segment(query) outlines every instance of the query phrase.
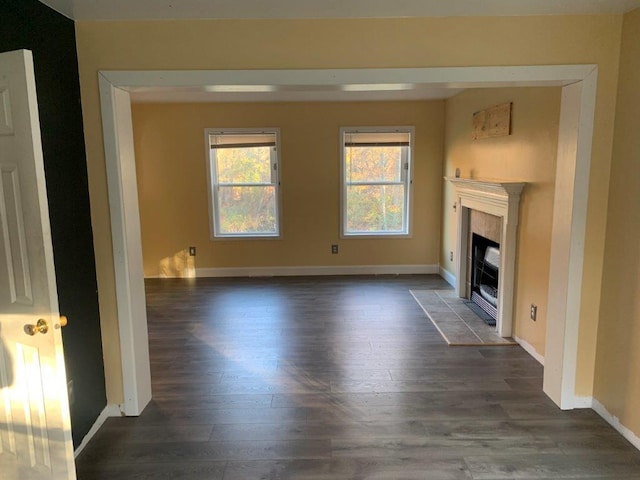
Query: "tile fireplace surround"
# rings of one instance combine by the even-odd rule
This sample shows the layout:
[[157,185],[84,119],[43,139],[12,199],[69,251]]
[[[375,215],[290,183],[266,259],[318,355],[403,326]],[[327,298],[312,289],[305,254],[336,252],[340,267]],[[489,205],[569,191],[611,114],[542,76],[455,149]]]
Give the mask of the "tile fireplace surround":
[[455,187],[457,211],[456,294],[460,297],[468,297],[466,281],[468,243],[469,235],[469,214],[471,210],[477,210],[502,218],[502,227],[500,237],[500,277],[498,287],[498,312],[496,322],[497,333],[502,337],[511,337],[512,333],[514,285],[519,202],[521,193],[526,184],[521,182],[517,182],[446,177]]

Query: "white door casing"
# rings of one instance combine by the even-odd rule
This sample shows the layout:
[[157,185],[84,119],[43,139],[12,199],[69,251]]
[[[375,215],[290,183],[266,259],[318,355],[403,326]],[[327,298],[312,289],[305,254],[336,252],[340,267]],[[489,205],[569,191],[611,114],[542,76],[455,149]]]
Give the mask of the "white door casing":
[[[137,415],[150,397],[148,370],[148,341],[145,328],[144,297],[136,294],[143,288],[139,221],[137,197],[126,193],[136,188],[135,169],[129,167],[134,154],[130,148],[131,126],[129,92],[149,88],[178,88],[220,85],[271,85],[275,86],[304,85],[340,86],[346,84],[423,84],[440,86],[444,84],[458,88],[563,86],[556,179],[556,196],[560,185],[568,186],[563,204],[555,203],[551,248],[552,261],[563,256],[566,260],[553,266],[549,279],[549,292],[569,292],[565,301],[549,301],[548,313],[553,332],[548,327],[545,355],[544,390],[556,404],[567,410],[581,405],[575,394],[575,383],[577,364],[577,339],[579,330],[586,219],[598,66],[585,64],[578,65],[498,66],[370,69],[304,70],[122,71],[98,71],[105,157],[108,182],[114,270],[116,274],[118,290],[116,294],[122,366],[125,371],[136,371],[144,374],[123,376],[124,400],[134,399],[124,414]],[[580,90],[581,95],[569,95],[574,90]],[[563,167],[565,157],[570,161]]]
[[[76,479],[58,302],[47,200],[32,54],[25,50],[0,54],[0,470],[3,480],[71,480]],[[29,332],[28,325],[37,325],[39,321],[47,327]]]

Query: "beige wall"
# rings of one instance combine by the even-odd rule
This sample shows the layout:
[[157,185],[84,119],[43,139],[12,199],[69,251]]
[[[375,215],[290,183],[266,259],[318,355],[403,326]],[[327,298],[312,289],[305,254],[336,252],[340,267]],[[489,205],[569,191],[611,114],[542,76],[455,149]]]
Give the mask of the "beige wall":
[[[190,245],[198,247],[195,268],[228,267],[310,266],[353,265],[437,265],[440,223],[444,101],[426,102],[244,103],[134,104],[133,117],[145,276],[182,276],[185,250]],[[210,240],[204,128],[280,127],[280,160],[282,207],[282,238],[263,240]],[[339,130],[341,126],[384,126],[415,125],[412,228],[412,238],[390,239],[340,239],[340,147]],[[339,255],[331,255],[330,244],[339,244]]]
[[594,395],[610,413],[619,418],[624,425],[640,437],[640,138],[638,131],[640,120],[640,8],[625,16],[621,60],[614,143],[603,280]]
[[[552,219],[561,88],[548,88],[477,89],[466,91],[446,101],[445,176],[454,176],[455,168],[460,168],[461,178],[496,179],[527,182],[520,204],[514,302],[514,334],[531,344],[539,354],[544,356],[545,348],[546,318]],[[512,102],[512,134],[508,136],[476,140],[472,139],[472,116],[474,112],[505,102]],[[448,182],[444,182],[442,245],[439,264],[455,275],[454,263],[449,260],[449,251],[457,252],[457,216],[452,207],[456,200],[454,187]],[[530,320],[530,307],[532,303],[538,306],[536,323]]]
[[78,54],[92,216],[109,403],[121,403],[122,393],[113,258],[97,77],[99,70],[192,69],[248,69],[347,68],[575,64],[597,64],[599,72],[589,197],[582,296],[577,393],[592,395],[594,349],[599,309],[615,102],[622,17],[615,15],[576,16],[308,20],[269,20],[76,22]]

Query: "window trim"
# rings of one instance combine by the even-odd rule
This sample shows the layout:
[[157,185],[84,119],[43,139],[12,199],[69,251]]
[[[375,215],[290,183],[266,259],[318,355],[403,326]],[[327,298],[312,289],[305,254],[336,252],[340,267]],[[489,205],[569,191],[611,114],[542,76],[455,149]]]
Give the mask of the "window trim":
[[[415,126],[380,126],[362,127],[341,127],[339,135],[340,163],[340,239],[380,239],[401,238],[403,239],[412,238],[412,229],[413,225],[412,218],[413,192],[413,172],[415,141]],[[346,193],[347,187],[345,165],[345,135],[353,133],[409,133],[408,162],[409,167],[407,172],[406,185],[407,191],[405,197],[405,216],[406,228],[404,232],[392,232],[388,233],[380,232],[350,233],[346,232],[346,222],[347,218],[346,209]],[[382,182],[375,182],[376,186]]]
[[[204,129],[205,156],[207,172],[206,179],[207,183],[210,241],[245,240],[276,240],[282,238],[282,217],[281,184],[281,152],[280,129],[276,127],[261,127],[257,128],[208,128]],[[217,197],[214,192],[214,188],[218,185],[211,151],[210,135],[232,135],[235,134],[275,134],[275,170],[272,170],[273,183],[269,184],[275,187],[276,218],[277,234],[244,234],[240,233],[226,234],[219,233],[217,213],[218,212]],[[262,186],[258,184],[251,184],[255,186]]]

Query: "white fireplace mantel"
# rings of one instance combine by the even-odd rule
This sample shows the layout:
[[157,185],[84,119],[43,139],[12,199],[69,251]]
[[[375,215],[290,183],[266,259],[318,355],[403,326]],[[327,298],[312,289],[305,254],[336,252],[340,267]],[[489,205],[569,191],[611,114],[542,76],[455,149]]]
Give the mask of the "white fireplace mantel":
[[500,217],[502,221],[500,244],[500,272],[498,286],[498,312],[496,326],[498,334],[503,337],[510,337],[512,333],[514,288],[518,216],[520,196],[522,191],[526,184],[522,182],[515,182],[495,180],[484,180],[450,177],[444,177],[455,186],[457,201],[457,245],[456,294],[460,297],[467,297],[466,284],[467,255],[469,231],[469,210],[476,210]]

